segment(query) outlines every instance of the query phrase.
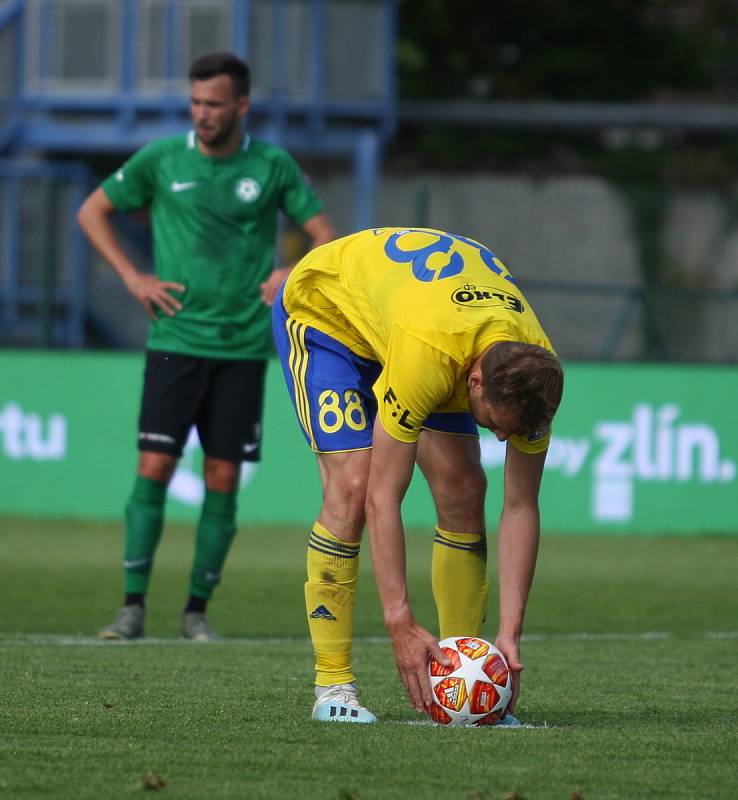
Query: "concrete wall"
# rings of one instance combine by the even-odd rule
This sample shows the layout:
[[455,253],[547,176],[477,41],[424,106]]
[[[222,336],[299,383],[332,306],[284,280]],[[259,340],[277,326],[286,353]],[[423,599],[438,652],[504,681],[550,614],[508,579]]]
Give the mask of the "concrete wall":
[[[378,225],[427,225],[473,237],[489,246],[506,264],[524,288],[528,282],[545,281],[593,285],[596,294],[577,292],[574,287],[555,292],[531,289],[527,295],[560,353],[580,357],[597,357],[606,327],[616,319],[625,298],[620,294],[600,291],[602,286],[615,283],[625,288],[641,285],[637,252],[631,241],[627,211],[616,193],[599,179],[584,177],[538,180],[522,177],[456,174],[423,174],[410,176],[385,175],[381,183],[376,215]],[[320,184],[320,190],[331,213],[350,208],[350,189],[344,179],[332,178]],[[617,355],[622,358],[637,358],[641,344],[640,323],[635,321],[618,344]],[[428,191],[427,218],[420,219],[419,192]],[[347,222],[337,214],[337,222],[342,228]],[[583,334],[590,341],[582,348]]]
[[[595,176],[536,177],[491,174],[431,173],[401,174],[387,170],[380,180],[375,211],[376,225],[426,225],[473,237],[488,245],[508,266],[522,286],[561,356],[572,359],[620,359],[667,358],[692,361],[737,361],[738,352],[738,208],[720,191],[675,191],[666,201],[663,228],[653,233],[659,243],[661,282],[668,286],[708,289],[713,293],[690,294],[682,290],[643,294],[644,281],[643,250],[628,199],[615,187]],[[99,264],[92,278],[93,299],[104,306],[116,299],[108,317],[132,348],[143,344],[146,321],[118,286],[116,277],[101,274]],[[350,173],[321,172],[319,165],[308,172],[341,234],[352,232],[355,187]]]
[[[614,186],[595,176],[560,176],[541,178],[517,175],[442,173],[384,174],[380,184],[376,215],[377,225],[427,225],[472,236],[488,245],[506,262],[523,287],[560,353],[566,358],[597,359],[667,358],[694,361],[738,361],[738,209],[731,197],[718,190],[677,190],[666,198],[662,230],[647,232],[657,240],[662,264],[642,265],[643,252],[629,200]],[[342,231],[350,228],[353,186],[347,176],[316,176],[316,185]],[[645,277],[658,266],[662,285],[704,290],[700,295],[681,290],[642,292],[646,287]]]

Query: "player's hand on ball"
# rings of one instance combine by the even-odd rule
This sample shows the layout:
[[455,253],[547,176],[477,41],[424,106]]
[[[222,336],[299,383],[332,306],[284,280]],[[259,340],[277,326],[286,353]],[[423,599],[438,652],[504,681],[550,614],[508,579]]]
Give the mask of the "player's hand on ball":
[[397,666],[400,677],[410,702],[417,711],[424,712],[433,702],[427,664],[432,656],[447,667],[451,663],[439,646],[436,638],[428,631],[414,622],[391,628],[389,632],[393,647]]
[[504,635],[499,634],[494,643],[498,650],[502,653],[506,660],[511,673],[512,681],[512,696],[507,710],[511,713],[514,712],[520,691],[520,673],[523,671],[524,667],[520,660],[520,640],[519,636]]

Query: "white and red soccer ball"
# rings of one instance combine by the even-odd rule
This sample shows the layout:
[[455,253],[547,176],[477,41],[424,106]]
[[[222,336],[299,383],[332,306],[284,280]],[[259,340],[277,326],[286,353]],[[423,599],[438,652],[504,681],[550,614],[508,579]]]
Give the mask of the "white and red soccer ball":
[[494,725],[504,717],[512,696],[512,676],[503,655],[489,642],[478,637],[452,637],[440,641],[440,647],[451,663],[447,668],[432,657],[428,666],[434,702],[428,709],[429,716],[438,724],[453,726],[481,726]]

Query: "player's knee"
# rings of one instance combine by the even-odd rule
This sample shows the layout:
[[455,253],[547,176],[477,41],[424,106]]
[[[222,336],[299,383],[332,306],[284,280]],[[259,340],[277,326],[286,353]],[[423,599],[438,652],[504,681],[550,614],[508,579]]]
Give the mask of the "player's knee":
[[484,504],[487,488],[487,479],[486,474],[480,466],[472,470],[465,480],[464,484],[470,504]]
[[207,458],[204,467],[204,476],[206,487],[210,490],[225,493],[232,493],[238,488],[240,473],[240,465],[226,460],[220,459]]
[[337,479],[330,480],[324,489],[324,506],[329,506],[333,513],[343,517],[348,520],[362,520],[365,513],[366,491],[366,479],[362,472],[352,472],[348,470]]
[[163,453],[159,453],[151,451],[144,451],[140,454],[138,470],[138,474],[143,477],[155,482],[168,484],[173,474],[177,464],[177,459],[173,456]]
[[481,466],[466,471],[462,474],[456,474],[431,487],[436,504],[439,518],[458,520],[457,524],[457,530],[471,530],[470,526],[476,526],[478,518],[482,518],[487,486],[487,478]]

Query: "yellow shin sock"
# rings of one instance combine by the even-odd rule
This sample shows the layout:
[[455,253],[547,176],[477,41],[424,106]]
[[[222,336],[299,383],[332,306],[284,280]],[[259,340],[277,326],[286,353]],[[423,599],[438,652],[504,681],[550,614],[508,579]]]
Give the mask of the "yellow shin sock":
[[452,636],[479,635],[486,613],[486,607],[489,585],[486,575],[487,550],[485,533],[473,534],[455,533],[436,528],[432,559],[432,590],[438,613],[440,639]]
[[354,682],[351,654],[353,611],[358,572],[360,544],[347,542],[333,535],[320,523],[316,521],[309,539],[307,553],[307,571],[308,579],[305,585],[306,608],[309,628],[316,660],[316,685],[321,686]]

